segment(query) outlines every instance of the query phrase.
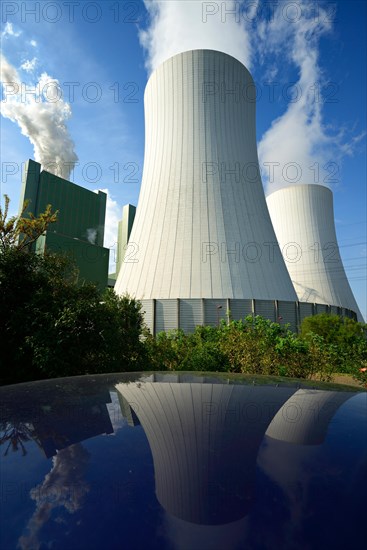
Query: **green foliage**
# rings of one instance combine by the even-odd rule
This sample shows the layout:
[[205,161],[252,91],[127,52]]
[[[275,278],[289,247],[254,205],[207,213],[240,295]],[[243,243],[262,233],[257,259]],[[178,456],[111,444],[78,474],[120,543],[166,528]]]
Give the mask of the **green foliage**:
[[128,297],[119,297],[111,290],[100,292],[97,287],[91,284],[80,287],[76,283],[76,271],[66,257],[52,255],[39,256],[14,247],[7,250],[0,255],[0,377],[3,384],[42,378],[104,372],[135,370],[142,368],[144,357],[144,348],[140,338],[142,333],[143,321],[140,304]]
[[259,375],[270,375],[329,380],[334,372],[350,373],[363,384],[367,385],[367,350],[366,325],[338,316],[322,314],[303,320],[299,336],[292,333],[289,328],[262,318],[249,316],[241,321],[230,321],[230,311],[227,315],[228,324],[222,320],[218,327],[197,326],[193,334],[186,334],[181,330],[161,333],[154,337],[144,328],[141,304],[127,297],[119,297],[111,290],[101,291],[92,284],[77,286],[78,273],[74,265],[65,256],[48,254],[41,256],[29,252],[30,246],[56,219],[49,206],[38,218],[19,216],[7,220],[9,199],[5,196],[5,209],[0,211],[0,379],[3,384],[52,377],[119,371],[151,370],[218,371]]
[[155,338],[149,334],[144,343],[147,354],[148,363],[152,370],[197,371],[223,371],[227,370],[227,363],[225,355],[221,352],[219,341],[219,333],[218,328],[197,326],[193,334],[186,334],[181,330],[175,330],[167,333],[163,332],[159,333]]
[[315,316],[304,319],[301,325],[300,333],[300,337],[309,343],[312,348],[317,350],[317,345],[315,349],[316,336],[322,340],[323,353],[315,351],[319,356],[319,360],[323,363],[324,358],[328,357],[329,365],[333,364],[334,370],[338,372],[351,374],[358,380],[366,384],[364,368],[367,366],[367,325],[348,318],[342,318],[336,315],[320,314]]
[[7,220],[10,200],[8,196],[4,194],[5,204],[4,210],[0,207],[0,253],[4,252],[10,248],[16,247],[19,251],[28,247],[38,239],[46,230],[50,224],[56,222],[58,212],[53,213],[51,205],[47,205],[45,212],[36,217],[30,212],[26,218],[24,215],[29,205],[29,201],[25,201],[22,212],[19,216],[14,216]]
[[357,322],[352,319],[344,317],[344,318],[334,315],[324,313],[309,317],[304,319],[301,324],[300,331],[300,335],[307,340],[309,332],[323,337],[325,343],[329,343],[341,346],[348,346],[358,341],[362,338],[366,339],[367,329],[367,325]]
[[30,246],[56,219],[58,213],[52,213],[50,206],[37,218],[30,214],[27,218],[23,216],[27,202],[21,215],[7,220],[9,200],[5,195],[5,209],[0,211],[0,379],[2,383],[9,383],[53,377],[92,373],[133,370],[138,370],[144,366],[145,349],[141,341],[143,322],[140,303],[127,297],[119,297],[111,290],[100,291],[94,284],[77,285],[78,273],[76,267],[66,256],[50,254],[42,256],[30,252]]
[[[185,335],[181,330],[158,334],[156,338],[149,335],[145,342],[149,364],[155,370],[171,370],[222,371],[258,375],[286,376],[294,378],[318,379],[322,381],[330,381],[334,372],[340,372],[341,362],[354,375],[362,381],[367,376],[366,371],[360,369],[367,365],[367,349],[362,326],[349,319],[330,323],[329,332],[321,322],[324,334],[308,331],[301,336],[292,333],[287,326],[272,322],[259,316],[249,316],[240,321],[221,322],[219,327],[199,326],[192,335]],[[339,334],[335,326],[341,326]]]

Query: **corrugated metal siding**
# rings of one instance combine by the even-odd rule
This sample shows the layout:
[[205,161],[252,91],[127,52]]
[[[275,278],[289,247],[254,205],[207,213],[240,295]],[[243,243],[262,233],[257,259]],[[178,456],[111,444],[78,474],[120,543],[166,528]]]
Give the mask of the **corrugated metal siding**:
[[142,306],[142,310],[144,315],[144,319],[147,326],[152,333],[153,333],[153,319],[154,301],[152,300],[141,300]]
[[[204,301],[204,321],[203,319],[205,325],[217,326],[218,322],[218,316],[219,320],[227,318],[226,312],[227,305],[227,301],[223,299],[214,300],[206,299]],[[220,310],[218,306],[222,306]]]
[[340,313],[340,308],[336,306],[331,306],[330,309],[330,313],[334,315],[339,315]]
[[240,299],[231,299],[229,304],[230,314],[230,318],[233,320],[239,320],[243,319],[247,316],[252,314],[252,300]]
[[327,313],[328,311],[328,306],[324,304],[316,304],[315,310],[315,314]]
[[343,308],[343,316],[356,320],[357,320],[357,316],[355,312],[351,310]]
[[296,332],[298,327],[297,326],[297,306],[295,302],[278,301],[278,317],[281,317],[280,323],[284,325],[285,324],[290,324],[290,330]]
[[168,299],[166,300],[156,300],[156,333],[172,330],[178,328],[178,301],[174,299]]
[[309,317],[313,315],[313,304],[309,303],[304,303],[300,302],[299,304],[300,322],[301,323],[304,318]]
[[[252,313],[252,300],[232,299],[228,300],[220,299],[215,300],[207,299],[203,300],[199,299],[178,300],[168,299],[166,300],[156,300],[156,318],[155,333],[181,328],[186,333],[192,333],[197,325],[206,325],[217,326],[219,313],[219,319],[227,320],[227,305],[229,301],[230,319],[239,320]],[[278,301],[278,317],[282,317],[281,324],[289,324],[292,331],[297,332],[299,325],[305,317],[313,316],[313,304],[300,302]],[[267,319],[274,320],[276,314],[275,301],[255,300],[255,311],[257,315],[261,315]],[[142,300],[145,321],[152,334],[154,329],[153,317],[154,305],[154,300]],[[332,311],[343,316],[356,319],[355,313],[347,309],[333,306]],[[314,314],[328,312],[328,306],[323,304],[316,304]],[[179,327],[178,324],[178,307],[179,309]],[[222,306],[220,310],[216,308]]]
[[190,333],[194,332],[196,326],[203,324],[202,305],[202,300],[198,299],[193,299],[191,300],[180,300],[180,328],[186,333]]
[[275,309],[275,303],[274,301],[266,300],[255,300],[255,315],[259,315],[263,317],[272,321],[275,321],[276,312]]

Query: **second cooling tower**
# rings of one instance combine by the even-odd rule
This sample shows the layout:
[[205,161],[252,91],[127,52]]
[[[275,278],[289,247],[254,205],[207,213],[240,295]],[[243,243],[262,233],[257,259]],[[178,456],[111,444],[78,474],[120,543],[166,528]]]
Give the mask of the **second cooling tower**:
[[146,144],[143,176],[137,212],[129,242],[130,246],[114,290],[119,294],[127,293],[139,299],[248,299],[296,301],[297,297],[283,259],[275,244],[276,239],[266,204],[261,181],[256,147],[254,85],[251,75],[239,61],[224,53],[208,50],[196,50],[179,54],[167,60],[150,77],[145,93]]
[[326,304],[355,311],[358,321],[364,321],[349,284],[339,252],[334,222],[333,199],[332,192],[324,186],[314,184],[308,185],[297,185],[281,189],[267,196],[267,203],[277,237],[285,258],[287,267],[300,302]]

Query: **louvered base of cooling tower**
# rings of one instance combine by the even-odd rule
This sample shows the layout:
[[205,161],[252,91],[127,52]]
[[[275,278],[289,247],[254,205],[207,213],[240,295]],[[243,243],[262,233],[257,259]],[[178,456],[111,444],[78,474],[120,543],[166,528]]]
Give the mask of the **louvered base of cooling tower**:
[[242,319],[249,315],[255,316],[259,315],[274,322],[284,325],[289,324],[291,330],[295,332],[304,318],[321,313],[329,313],[351,318],[356,320],[356,314],[351,310],[330,305],[301,302],[291,302],[274,300],[244,299],[151,299],[142,301],[145,322],[152,334],[170,330],[181,329],[186,333],[194,332],[196,326],[202,325],[217,326],[222,319],[226,321]]

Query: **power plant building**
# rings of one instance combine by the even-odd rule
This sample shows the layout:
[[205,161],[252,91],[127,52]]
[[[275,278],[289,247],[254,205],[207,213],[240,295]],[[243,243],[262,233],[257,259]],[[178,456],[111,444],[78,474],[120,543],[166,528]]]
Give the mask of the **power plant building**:
[[236,59],[221,52],[210,50],[195,50],[178,54],[164,62],[151,75],[145,90],[145,112],[146,136],[144,168],[139,201],[129,241],[135,252],[124,260],[114,288],[118,294],[128,294],[142,301],[147,324],[153,333],[179,328],[192,332],[196,325],[215,324],[222,318],[240,319],[249,314],[258,314],[274,321],[281,319],[296,330],[301,318],[311,314],[330,310],[330,306],[338,306],[338,312],[353,317],[356,311],[351,302],[326,303],[315,296],[315,303],[300,303],[283,258],[268,210],[261,180],[257,152],[255,110],[255,86],[249,71]]
[[107,286],[109,254],[109,249],[103,247],[106,203],[106,195],[103,191],[93,192],[41,169],[41,165],[30,159],[25,165],[20,202],[20,213],[23,209],[24,201],[29,201],[28,207],[24,213],[25,217],[30,212],[37,217],[51,204],[53,211],[58,211],[57,221],[49,226],[44,235],[38,238],[34,248],[36,252],[43,254],[47,250],[54,252],[67,254],[74,260],[79,271],[79,283],[86,281],[96,283],[102,288]]

